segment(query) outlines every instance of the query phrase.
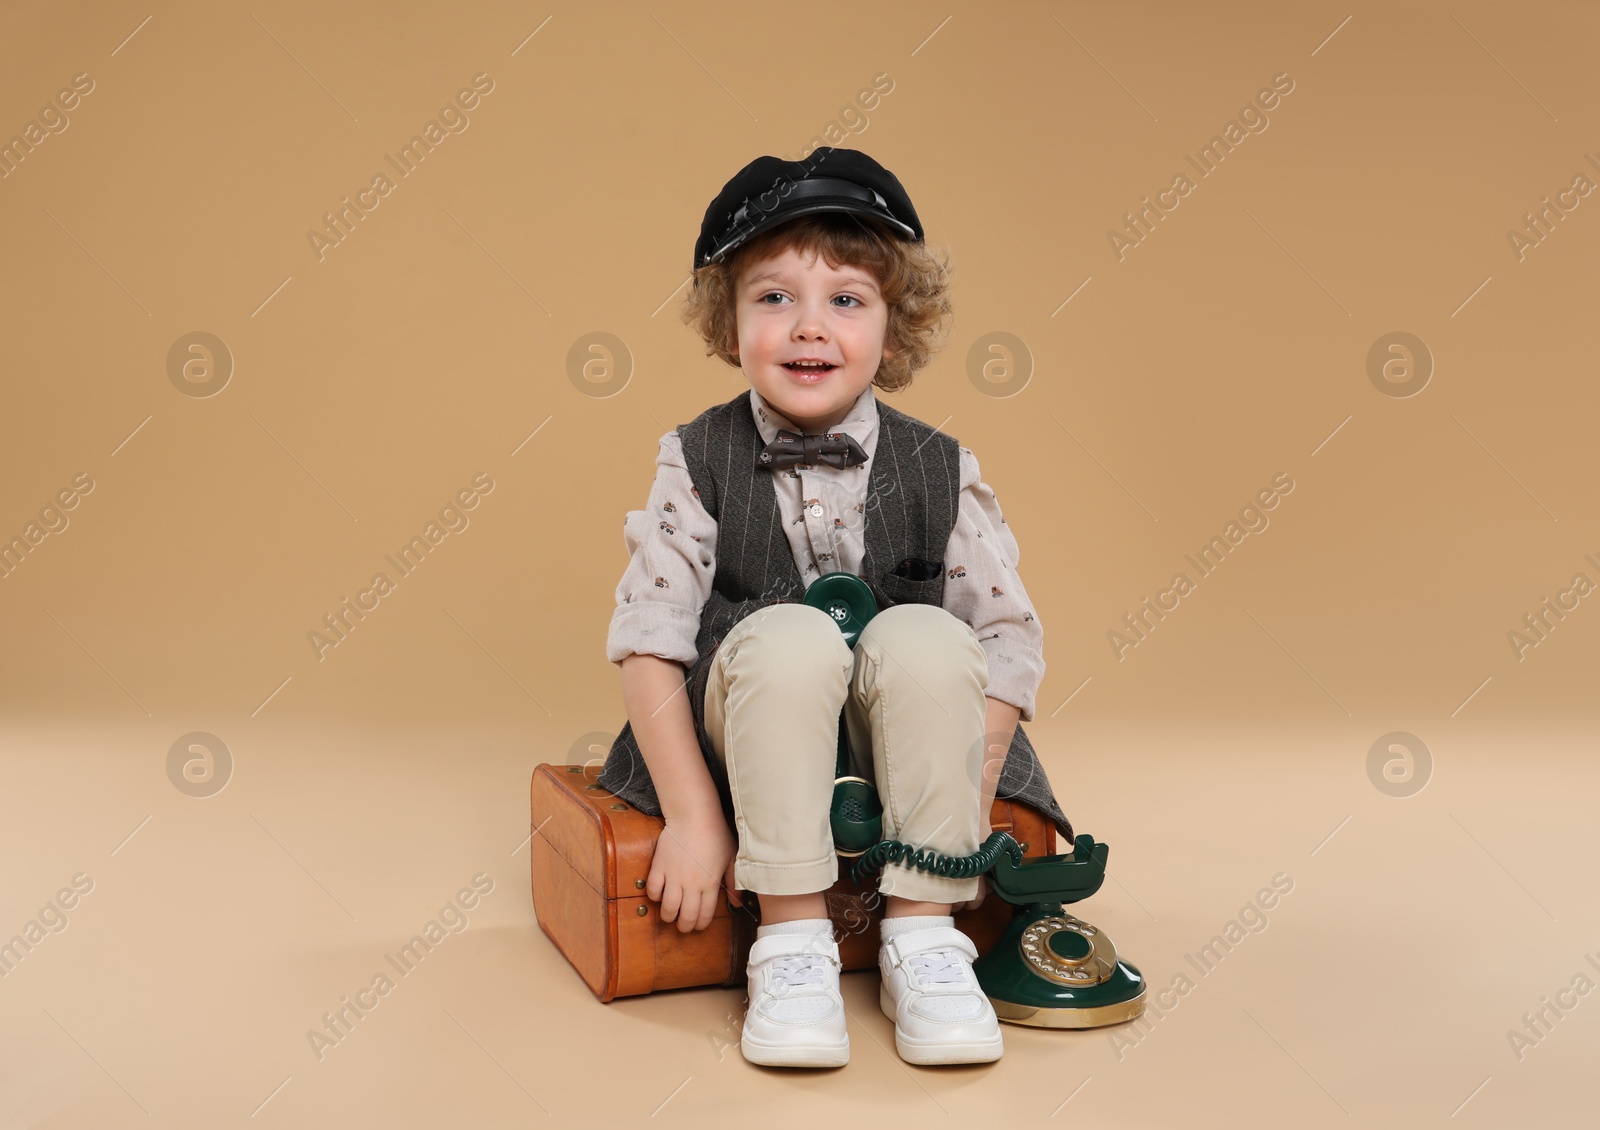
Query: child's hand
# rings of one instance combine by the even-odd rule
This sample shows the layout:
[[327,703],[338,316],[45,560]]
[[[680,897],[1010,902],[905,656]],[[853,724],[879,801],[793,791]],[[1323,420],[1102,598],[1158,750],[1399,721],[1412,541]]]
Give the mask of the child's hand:
[[645,890],[647,897],[661,904],[661,918],[666,922],[676,921],[681,932],[704,929],[712,922],[724,882],[728,882],[731,895],[733,862],[736,857],[736,840],[719,810],[708,817],[675,821],[669,818],[657,842]]

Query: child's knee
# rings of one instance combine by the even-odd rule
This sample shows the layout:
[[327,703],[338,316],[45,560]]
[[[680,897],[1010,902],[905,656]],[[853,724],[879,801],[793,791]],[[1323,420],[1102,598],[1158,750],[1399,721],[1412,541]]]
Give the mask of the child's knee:
[[963,621],[939,606],[903,603],[879,612],[865,627],[857,644],[888,674],[906,672],[929,693],[961,694],[975,676],[980,689],[988,683],[987,657],[972,629]]
[[976,635],[970,626],[941,606],[914,603],[893,606],[877,613],[862,630],[862,639],[870,638],[881,645],[890,648],[906,646],[927,647],[943,650],[949,646],[976,645]]
[[746,617],[752,622],[742,634],[734,661],[742,667],[749,665],[769,666],[788,672],[800,672],[812,665],[824,670],[837,668],[843,672],[850,669],[854,657],[836,621],[827,613],[813,606],[796,603],[781,603],[762,608]]

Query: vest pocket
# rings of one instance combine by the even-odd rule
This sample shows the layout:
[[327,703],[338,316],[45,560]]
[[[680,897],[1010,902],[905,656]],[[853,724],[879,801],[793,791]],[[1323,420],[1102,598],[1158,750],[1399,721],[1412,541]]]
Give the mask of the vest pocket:
[[892,570],[890,575],[907,579],[914,582],[923,582],[938,579],[943,568],[943,561],[929,561],[912,557],[906,557]]
[[900,564],[895,571],[883,574],[878,581],[882,596],[888,599],[890,606],[913,603],[941,605],[944,581],[941,562],[931,562],[908,558]]

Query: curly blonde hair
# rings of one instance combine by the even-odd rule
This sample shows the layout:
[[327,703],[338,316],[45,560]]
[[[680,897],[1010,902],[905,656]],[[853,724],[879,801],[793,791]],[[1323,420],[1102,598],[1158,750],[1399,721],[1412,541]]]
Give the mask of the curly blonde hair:
[[951,314],[949,252],[936,255],[923,243],[913,243],[892,235],[886,227],[866,217],[830,212],[805,215],[756,235],[720,261],[694,270],[693,287],[684,304],[681,318],[707,342],[706,356],[716,356],[737,369],[741,363],[732,351],[737,345],[736,303],[738,282],[746,264],[781,255],[792,247],[805,256],[817,253],[832,267],[852,266],[873,272],[888,308],[884,345],[894,353],[882,362],[871,383],[886,393],[903,390],[941,347]]

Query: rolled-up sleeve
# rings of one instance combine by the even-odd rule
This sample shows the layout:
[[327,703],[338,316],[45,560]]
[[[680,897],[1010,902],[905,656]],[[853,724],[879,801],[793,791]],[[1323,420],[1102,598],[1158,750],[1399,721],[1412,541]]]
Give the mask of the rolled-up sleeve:
[[986,695],[1020,708],[1022,722],[1034,720],[1036,694],[1044,676],[1043,629],[1017,571],[1020,549],[990,487],[983,482],[975,455],[961,446],[958,517],[946,553],[943,607],[972,627],[986,655],[990,674]]
[[607,635],[606,652],[609,662],[619,663],[629,654],[652,654],[690,666],[698,656],[695,644],[702,610],[709,597],[715,570],[717,525],[701,504],[684,460],[679,437],[673,430],[662,437],[658,451],[655,477],[646,509],[627,512],[624,522],[624,545],[630,561],[616,589],[616,605]]

